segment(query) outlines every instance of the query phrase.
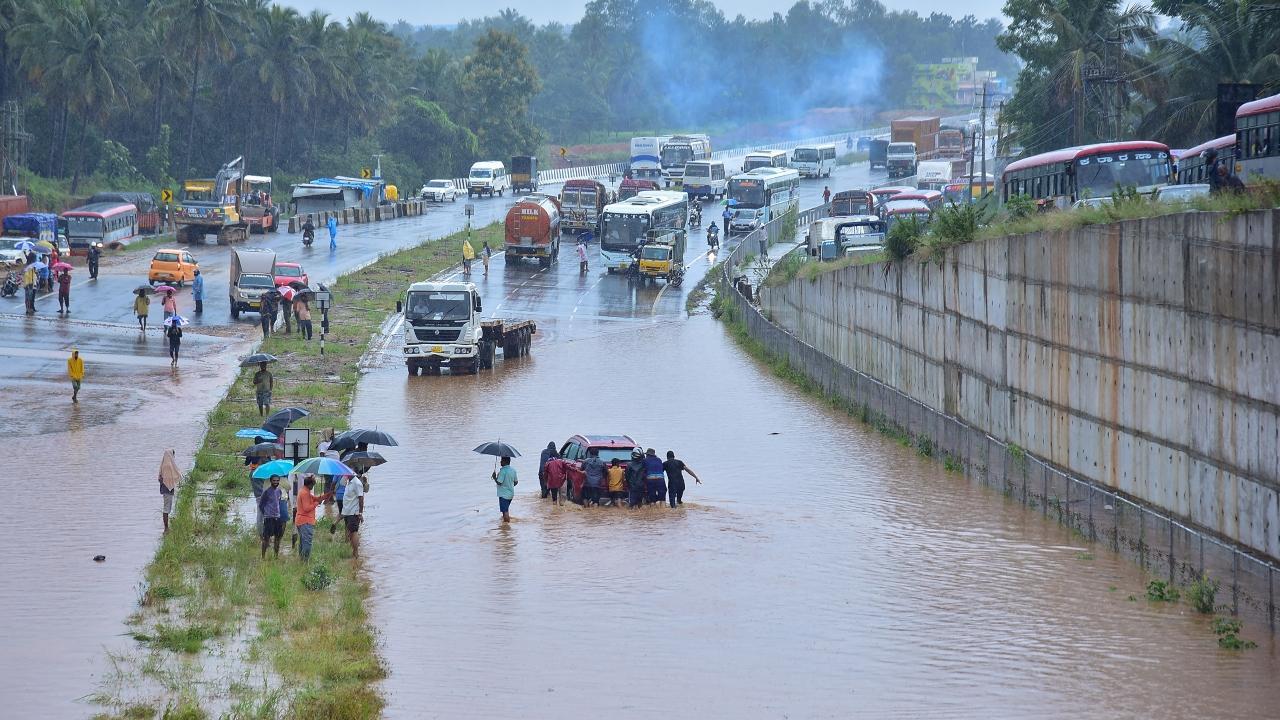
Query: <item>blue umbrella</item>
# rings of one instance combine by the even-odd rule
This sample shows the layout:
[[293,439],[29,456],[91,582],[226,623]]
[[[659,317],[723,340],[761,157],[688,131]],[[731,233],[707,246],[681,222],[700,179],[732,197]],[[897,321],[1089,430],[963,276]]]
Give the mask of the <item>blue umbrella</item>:
[[306,474],[340,476],[349,476],[357,474],[354,470],[342,462],[326,457],[314,457],[302,461],[292,468],[291,472],[301,475]]
[[724,203],[729,207],[734,207],[738,205],[739,201],[735,199],[731,198]]
[[294,466],[293,461],[279,459],[265,463],[257,468],[251,476],[256,479],[267,479],[273,476],[287,476],[292,470]]
[[253,439],[261,437],[268,441],[278,439],[276,434],[261,428],[242,428],[235,433],[235,436],[239,438]]
[[179,327],[185,327],[190,325],[190,320],[179,315],[175,314],[164,320],[163,325],[170,326],[176,325]]
[[28,252],[35,249],[34,243],[28,240],[14,242],[14,248],[23,252]]
[[27,266],[37,271],[42,270],[48,267],[47,263],[41,261],[37,261]]

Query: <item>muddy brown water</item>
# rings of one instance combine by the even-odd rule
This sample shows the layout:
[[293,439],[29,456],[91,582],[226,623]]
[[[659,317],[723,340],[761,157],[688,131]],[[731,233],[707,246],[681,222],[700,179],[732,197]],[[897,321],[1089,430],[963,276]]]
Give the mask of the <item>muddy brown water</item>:
[[[532,356],[476,377],[407,377],[394,353],[360,385],[353,421],[394,431],[401,445],[380,450],[391,462],[373,472],[364,532],[374,620],[391,674],[385,685],[391,718],[611,717],[792,718],[897,717],[1267,717],[1277,713],[1277,647],[1264,628],[1245,628],[1260,647],[1245,653],[1220,651],[1205,621],[1182,604],[1162,607],[1144,600],[1145,577],[1133,563],[1077,539],[1064,529],[800,394],[742,355],[716,323],[703,315],[684,322],[542,320]],[[536,461],[539,449],[577,433],[626,433],[661,452],[673,448],[706,482],[690,486],[683,509],[557,508],[537,498]],[[523,451],[512,525],[500,524],[488,459],[468,452],[478,442],[501,437]]]

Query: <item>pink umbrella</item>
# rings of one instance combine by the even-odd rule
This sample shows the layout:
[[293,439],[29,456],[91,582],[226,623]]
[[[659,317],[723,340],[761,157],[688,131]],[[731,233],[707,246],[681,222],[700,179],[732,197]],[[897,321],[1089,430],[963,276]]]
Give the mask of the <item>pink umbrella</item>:
[[176,289],[170,286],[166,285],[159,285],[154,288],[155,293],[176,292]]
[[55,272],[70,271],[73,269],[73,266],[65,262],[60,261],[51,265],[51,270]]

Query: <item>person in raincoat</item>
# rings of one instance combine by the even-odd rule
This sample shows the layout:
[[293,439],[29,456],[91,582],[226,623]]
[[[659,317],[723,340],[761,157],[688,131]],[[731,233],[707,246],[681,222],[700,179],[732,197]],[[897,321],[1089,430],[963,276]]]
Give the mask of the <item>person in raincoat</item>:
[[326,223],[330,238],[330,250],[333,251],[337,249],[336,239],[338,232],[338,227],[336,217],[331,215],[328,219]]
[[553,504],[564,505],[564,499],[560,492],[569,474],[569,463],[556,455],[546,464],[546,477],[545,484],[549,491]]
[[646,474],[643,452],[637,447],[632,453],[631,460],[626,469],[626,478],[628,490],[628,502],[630,507],[634,508],[640,506],[643,502]]
[[72,399],[73,403],[78,403],[78,395],[84,375],[84,363],[79,354],[78,349],[73,348],[70,356],[67,361],[67,373],[73,388],[73,392]]
[[546,473],[547,464],[553,459],[559,457],[554,441],[551,441],[541,453],[539,463],[538,475],[541,492],[542,499],[548,498],[549,490]]
[[162,507],[163,529],[166,534],[169,530],[169,516],[173,513],[176,490],[176,486],[181,478],[181,473],[176,463],[175,450],[169,448],[163,455],[158,477],[160,494],[162,498]]
[[203,310],[204,286],[204,279],[199,269],[194,271],[194,276],[192,282],[192,298],[194,302],[194,313],[198,315],[202,314]]
[[149,313],[150,298],[143,292],[137,292],[134,304],[134,312],[138,319],[140,330],[145,332]]
[[469,241],[464,239],[462,247],[463,263],[463,271],[465,275],[469,275],[471,272],[471,264],[475,257],[475,252]]

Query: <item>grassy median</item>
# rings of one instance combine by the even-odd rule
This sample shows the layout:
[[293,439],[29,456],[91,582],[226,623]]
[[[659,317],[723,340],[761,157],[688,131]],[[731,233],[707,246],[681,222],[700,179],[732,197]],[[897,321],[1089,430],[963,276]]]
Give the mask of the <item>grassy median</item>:
[[[311,563],[305,564],[290,550],[287,530],[280,559],[261,561],[253,525],[249,479],[239,453],[249,442],[233,435],[238,428],[260,425],[249,369],[244,369],[208,417],[208,430],[192,470],[179,487],[176,513],[146,573],[138,611],[129,621],[139,651],[113,659],[117,671],[94,701],[108,710],[99,718],[207,718],[371,718],[379,716],[384,701],[376,685],[386,674],[365,608],[370,588],[352,557],[340,527],[330,536],[336,507],[329,507],[317,523]],[[424,279],[460,260],[462,233],[384,256],[372,265],[340,278],[332,287],[334,298],[324,356],[319,355],[320,313],[313,307],[315,339],[305,343],[295,335],[274,335],[262,343],[261,351],[276,355],[274,407],[301,406],[312,413],[294,425],[316,429],[344,429],[358,378],[358,364],[383,320],[410,282]],[[472,244],[501,243],[501,227],[491,226],[473,232]],[[376,468],[370,476],[375,494],[379,482]]]

